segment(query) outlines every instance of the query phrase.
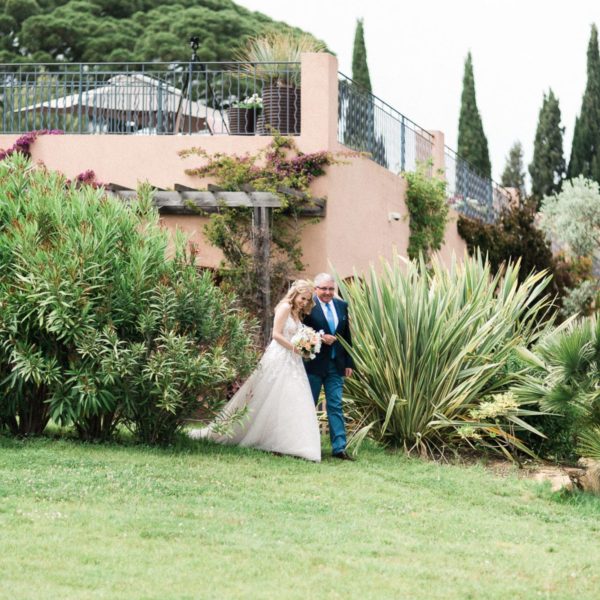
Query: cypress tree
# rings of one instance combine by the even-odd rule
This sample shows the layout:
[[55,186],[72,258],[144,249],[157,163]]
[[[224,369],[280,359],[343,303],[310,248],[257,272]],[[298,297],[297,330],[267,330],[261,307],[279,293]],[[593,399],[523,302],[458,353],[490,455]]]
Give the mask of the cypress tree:
[[465,62],[459,122],[458,141],[458,154],[469,162],[482,176],[491,177],[491,164],[489,156],[488,143],[483,128],[481,117],[477,108],[472,60],[470,51]]
[[600,57],[598,43],[598,32],[595,23],[592,28],[587,54],[587,85],[583,96],[580,116],[576,119],[571,154],[568,170],[568,177],[573,178],[583,174],[586,178],[600,182]]
[[363,19],[358,19],[355,32],[352,66],[352,78],[355,84],[350,87],[346,85],[340,87],[340,93],[343,105],[344,97],[348,96],[345,126],[343,139],[345,144],[355,149],[368,152],[377,163],[383,166],[388,167],[385,144],[383,138],[375,129],[375,108],[368,65],[366,47],[364,37],[364,24]]
[[505,168],[501,180],[501,184],[505,187],[516,188],[519,192],[521,198],[525,198],[525,174],[523,160],[523,149],[520,142],[516,141],[510,149]]
[[367,56],[364,38],[364,23],[363,19],[358,19],[356,26],[353,51],[352,68],[352,79],[370,93],[372,91],[370,76],[367,61]]
[[564,127],[560,126],[561,116],[559,101],[550,88],[548,95],[544,94],[543,102],[539,114],[534,145],[533,159],[529,167],[532,186],[532,196],[538,209],[543,197],[559,191],[565,174],[565,161],[563,153],[563,139]]

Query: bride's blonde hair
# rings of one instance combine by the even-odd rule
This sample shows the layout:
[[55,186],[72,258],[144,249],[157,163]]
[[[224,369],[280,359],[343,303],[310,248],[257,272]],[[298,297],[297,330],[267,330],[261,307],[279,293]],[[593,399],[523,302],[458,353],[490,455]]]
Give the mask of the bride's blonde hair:
[[[285,296],[281,299],[276,308],[285,303],[289,304],[293,315],[298,318],[309,313],[315,305],[313,296],[314,294],[314,284],[307,280],[300,279],[293,282]],[[295,301],[299,296],[307,292],[310,294],[311,298],[310,302],[301,310],[297,309]]]

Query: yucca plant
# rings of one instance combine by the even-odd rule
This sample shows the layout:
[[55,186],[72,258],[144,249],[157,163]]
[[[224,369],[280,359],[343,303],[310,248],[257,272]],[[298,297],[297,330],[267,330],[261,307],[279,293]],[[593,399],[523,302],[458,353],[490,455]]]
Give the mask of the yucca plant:
[[596,316],[585,319],[575,320],[571,319],[540,340],[539,344],[531,351],[524,348],[520,350],[522,357],[530,363],[533,369],[521,383],[514,388],[515,395],[522,400],[538,402],[542,408],[564,416],[571,430],[574,444],[578,452],[583,456],[600,460],[600,320]]
[[185,250],[185,239],[176,239],[176,257],[167,257],[168,235],[158,224],[158,213],[152,206],[149,187],[139,189],[139,200],[129,206],[97,189],[69,184],[61,174],[34,166],[18,153],[0,163],[0,416],[16,434],[40,434],[50,418],[62,424],[72,424],[83,439],[108,438],[119,423],[127,424],[143,442],[166,442],[195,410],[217,408],[227,384],[252,367],[251,328],[244,317],[233,312],[233,300],[215,286],[208,273],[199,274]]
[[435,258],[429,267],[422,261],[410,262],[397,257],[390,263],[382,262],[380,269],[371,268],[364,278],[356,277],[349,282],[339,281],[341,292],[350,303],[353,343],[350,350],[356,365],[355,375],[347,381],[347,391],[356,422],[362,426],[357,436],[359,440],[368,433],[385,444],[424,454],[432,453],[462,442],[477,440],[500,447],[506,452],[516,448],[526,450],[514,433],[522,428],[531,429],[522,418],[535,413],[505,395],[507,388],[520,374],[505,368],[517,346],[533,344],[540,333],[537,315],[548,308],[548,300],[543,293],[549,279],[544,273],[532,274],[521,285],[517,280],[519,264],[509,264],[502,273],[492,274],[488,263],[479,254],[474,257],[465,256],[462,263],[454,262],[449,269]]

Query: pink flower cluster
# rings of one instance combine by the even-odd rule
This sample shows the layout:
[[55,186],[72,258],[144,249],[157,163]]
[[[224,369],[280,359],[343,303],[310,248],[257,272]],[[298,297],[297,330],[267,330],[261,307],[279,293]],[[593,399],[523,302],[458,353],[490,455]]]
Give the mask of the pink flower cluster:
[[[65,131],[59,130],[51,130],[43,129],[28,132],[17,139],[11,148],[4,150],[0,150],[0,160],[3,160],[15,153],[20,153],[27,157],[31,157],[31,147],[34,141],[41,135],[63,135]],[[90,185],[96,188],[103,185],[97,181],[94,170],[86,170],[75,177],[74,181],[76,185]],[[67,186],[72,182],[67,179]]]
[[276,174],[283,177],[287,177],[291,175],[305,175],[308,183],[317,177],[324,174],[324,167],[332,163],[332,156],[330,152],[323,151],[307,154],[300,153],[289,160],[285,158],[277,150],[267,154],[267,159],[275,169]]
[[65,132],[61,130],[49,130],[43,129],[29,132],[17,139],[13,146],[5,150],[0,150],[0,160],[3,160],[13,154],[18,152],[27,157],[31,156],[30,147],[39,135],[61,135]]
[[89,185],[95,188],[99,188],[102,184],[97,181],[95,172],[89,169],[77,175],[74,181],[75,181],[76,185]]

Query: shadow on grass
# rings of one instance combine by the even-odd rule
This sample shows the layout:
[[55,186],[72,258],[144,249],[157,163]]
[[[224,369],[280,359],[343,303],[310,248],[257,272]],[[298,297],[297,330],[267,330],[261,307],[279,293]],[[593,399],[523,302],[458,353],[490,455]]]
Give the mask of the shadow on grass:
[[[50,445],[62,445],[80,448],[100,448],[144,454],[161,455],[201,455],[209,457],[245,457],[257,459],[266,459],[278,461],[288,460],[311,463],[300,458],[286,455],[278,455],[265,451],[232,445],[218,444],[210,441],[193,439],[189,438],[184,431],[178,432],[171,443],[160,445],[149,445],[138,442],[129,430],[121,429],[108,441],[82,441],[73,429],[50,424],[42,435],[26,437],[14,437],[5,432],[0,432],[0,448],[7,449],[16,449],[34,445],[41,447],[46,447]],[[369,440],[363,446],[360,456],[376,454],[387,452],[374,442]],[[322,461],[340,463],[340,461],[331,458],[331,450],[327,439],[323,438]]]

